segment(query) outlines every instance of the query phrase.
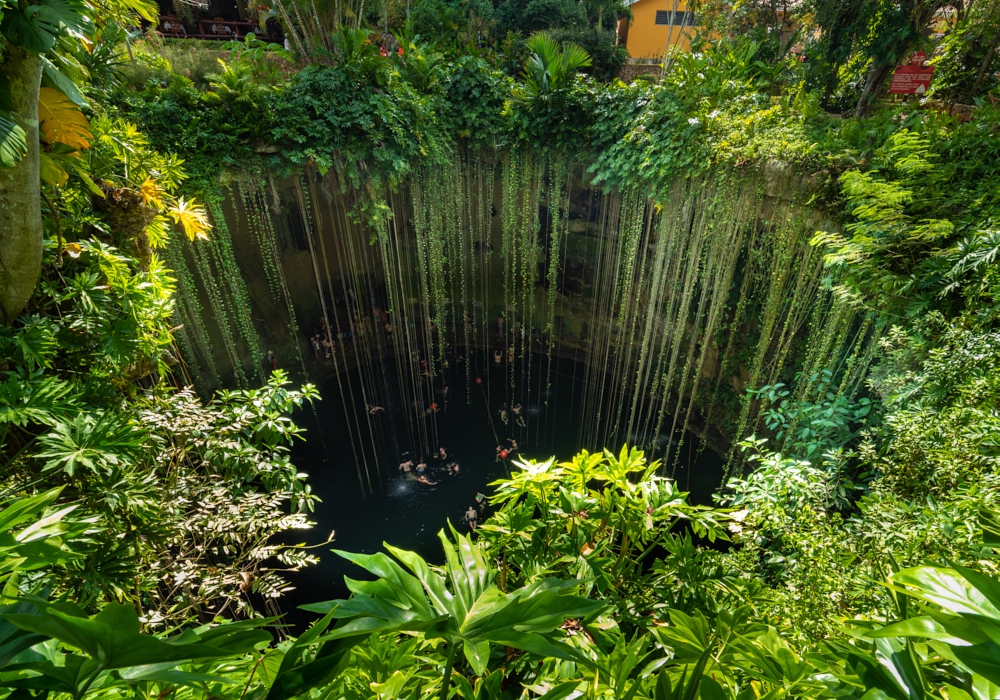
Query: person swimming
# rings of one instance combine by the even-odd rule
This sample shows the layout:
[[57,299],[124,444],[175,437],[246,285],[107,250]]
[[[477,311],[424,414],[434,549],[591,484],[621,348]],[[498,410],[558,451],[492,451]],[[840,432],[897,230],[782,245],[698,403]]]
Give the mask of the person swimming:
[[460,471],[460,467],[458,463],[453,461],[446,465],[446,471],[453,475],[458,475]]
[[465,515],[465,519],[472,531],[476,530],[478,523],[479,514],[475,507],[469,505]]
[[508,451],[511,455],[512,454],[517,451],[519,447],[517,441],[511,438],[506,439],[511,445]]
[[430,480],[426,475],[421,475],[416,478],[416,482],[427,485],[436,485],[437,482]]
[[384,407],[379,406],[375,405],[368,405],[368,413],[373,415],[381,411],[385,411]]
[[446,449],[442,446],[440,446],[438,451],[438,455],[441,460],[446,460],[448,457]]
[[506,425],[508,424],[507,406],[505,402],[499,410],[499,415],[502,422]]
[[413,468],[414,464],[412,460],[408,460],[403,462],[399,466],[399,470],[405,474],[408,474],[411,470]]
[[417,474],[423,474],[427,468],[427,464],[422,460],[416,465],[416,470]]
[[527,427],[523,417],[522,412],[522,407],[520,403],[517,403],[512,409],[517,425],[521,427]]
[[500,350],[496,350],[494,354],[494,362],[496,365],[500,365],[502,361],[502,357],[503,357],[502,353]]
[[475,496],[475,502],[480,514],[481,514],[485,511],[486,503],[486,496],[481,492],[477,492]]

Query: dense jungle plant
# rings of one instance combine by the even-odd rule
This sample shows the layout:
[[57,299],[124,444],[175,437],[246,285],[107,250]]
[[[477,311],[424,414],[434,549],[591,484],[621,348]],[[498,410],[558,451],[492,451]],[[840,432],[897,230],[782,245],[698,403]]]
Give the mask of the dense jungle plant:
[[179,158],[155,151],[132,123],[100,114],[89,121],[77,112],[73,123],[45,124],[40,193],[47,203],[45,266],[27,312],[0,330],[0,445],[3,449],[1,486],[6,495],[58,488],[61,503],[71,503],[88,534],[77,539],[72,560],[61,561],[58,571],[31,573],[32,582],[93,612],[110,603],[130,603],[149,624],[176,624],[196,616],[209,619],[231,608],[236,615],[253,614],[251,596],[276,597],[286,586],[276,570],[310,564],[311,555],[269,541],[279,531],[305,527],[313,498],[300,473],[288,462],[287,445],[299,434],[286,415],[314,395],[312,387],[290,392],[280,371],[262,389],[222,394],[209,404],[172,384],[173,372],[184,375],[173,340],[174,279],[160,258],[174,224],[193,242],[204,243],[210,228],[205,211],[192,200],[174,194],[186,177]]
[[751,393],[765,405],[762,415],[765,426],[774,436],[782,451],[816,463],[821,462],[826,454],[843,449],[858,435],[857,427],[866,423],[872,409],[872,402],[867,396],[853,401],[847,396],[839,392],[834,384],[832,370],[825,369],[808,377],[797,377],[797,383],[808,382],[818,400],[812,401],[790,401],[791,392],[784,383],[765,386]]
[[[154,381],[175,361],[170,333],[171,281],[154,257],[147,272],[106,244],[84,240],[76,258],[69,256],[60,276],[43,285],[37,296],[37,313],[17,327],[3,329],[2,344],[9,361],[0,390],[0,427],[6,451],[4,486],[9,491],[37,485],[64,485],[63,495],[104,534],[81,548],[82,556],[50,583],[85,605],[101,605],[100,601],[131,600],[153,619],[180,621],[210,605],[218,612],[231,605],[248,610],[247,591],[275,597],[285,586],[267,562],[276,556],[292,567],[308,564],[313,558],[267,542],[277,531],[305,527],[312,498],[303,476],[289,463],[286,446],[298,433],[285,414],[315,394],[309,386],[303,392],[287,391],[280,371],[264,389],[222,394],[207,406],[189,391],[175,391]],[[151,383],[154,388],[145,392],[135,382]]]
[[649,573],[654,552],[683,547],[683,535],[675,530],[683,524],[696,536],[713,542],[718,538],[725,539],[725,516],[711,509],[690,505],[672,481],[656,475],[661,463],[647,462],[640,450],[623,448],[619,455],[581,452],[571,461],[557,464],[554,460],[520,464],[521,468],[511,479],[497,482],[493,501],[501,507],[479,531],[484,546],[499,561],[501,588],[528,583],[553,575],[584,580],[586,588],[620,604],[620,614],[642,616],[647,596],[657,588],[653,584],[664,572]]

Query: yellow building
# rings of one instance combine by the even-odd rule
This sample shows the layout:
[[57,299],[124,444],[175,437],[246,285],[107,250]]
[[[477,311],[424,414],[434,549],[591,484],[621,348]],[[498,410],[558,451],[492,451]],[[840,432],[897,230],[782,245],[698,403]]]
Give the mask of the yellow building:
[[685,0],[670,0],[636,0],[630,6],[634,16],[630,25],[626,27],[624,19],[619,26],[619,34],[623,39],[632,59],[662,59],[667,46],[678,46],[685,50],[690,49],[690,40],[696,31],[697,19],[693,12],[688,12]]

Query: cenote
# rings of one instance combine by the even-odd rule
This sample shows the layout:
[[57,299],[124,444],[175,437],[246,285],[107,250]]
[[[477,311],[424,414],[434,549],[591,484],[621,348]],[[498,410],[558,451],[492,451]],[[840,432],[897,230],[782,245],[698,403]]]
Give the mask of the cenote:
[[[215,230],[208,242],[179,240],[168,252],[178,280],[179,333],[191,378],[206,392],[217,386],[255,386],[275,370],[318,385],[322,400],[295,415],[307,433],[291,455],[318,497],[312,532],[287,535],[282,542],[308,541],[321,561],[289,575],[293,587],[282,609],[348,595],[342,578],[364,573],[328,550],[374,553],[385,541],[439,562],[438,531],[450,524],[466,532],[463,515],[478,493],[490,494],[490,483],[518,468],[513,458],[566,460],[579,451],[638,447],[698,503],[708,505],[727,475],[746,466],[735,438],[752,434],[762,426],[761,401],[746,389],[789,382],[791,397],[801,402],[827,390],[819,371],[838,366],[838,392],[855,397],[875,347],[877,330],[860,310],[839,300],[822,282],[823,258],[808,240],[825,221],[823,211],[802,204],[803,184],[778,164],[745,173],[712,171],[676,182],[660,200],[635,187],[605,188],[592,182],[585,167],[567,156],[519,151],[459,151],[445,167],[418,168],[397,186],[363,194],[331,174],[309,169],[293,177],[240,175],[229,180],[209,209]],[[399,465],[427,461],[426,484],[405,478]],[[497,461],[497,448],[512,450],[512,439],[519,445],[511,459]],[[296,610],[288,619],[295,624],[311,618]],[[444,446],[447,460],[433,458]],[[445,471],[454,460],[459,474]]]
[[[284,598],[288,621],[294,625],[315,617],[293,609],[295,605],[348,596],[342,577],[368,578],[368,573],[328,551],[333,548],[362,553],[383,552],[383,541],[418,553],[433,562],[441,559],[438,531],[451,525],[467,533],[464,515],[478,493],[491,494],[490,482],[510,475],[517,459],[543,460],[553,457],[565,461],[578,452],[584,421],[581,413],[584,367],[573,359],[553,358],[550,376],[546,374],[548,359],[543,355],[532,355],[530,368],[520,366],[522,361],[495,363],[492,350],[473,348],[443,374],[449,385],[463,388],[447,398],[438,396],[439,411],[424,416],[428,432],[436,436],[435,448],[446,447],[447,459],[412,453],[403,426],[408,400],[395,389],[395,363],[385,358],[382,362],[389,390],[383,410],[375,413],[375,440],[359,446],[365,454],[354,456],[348,426],[366,422],[367,411],[353,411],[340,400],[339,386],[360,381],[359,372],[328,380],[320,387],[323,398],[314,409],[297,415],[297,422],[306,429],[306,439],[294,448],[291,456],[299,468],[309,473],[312,490],[322,501],[313,516],[317,526],[304,538],[311,544],[323,543],[328,535],[335,533],[329,546],[319,546],[320,562],[288,576],[295,589]],[[722,479],[723,457],[709,449],[692,433],[676,441],[673,455],[661,470],[676,479],[694,503],[709,505]],[[417,463],[424,458],[432,485],[423,485],[399,472],[398,465],[407,460]],[[508,424],[502,422],[501,409],[521,404],[524,426],[508,411]],[[511,438],[519,448],[505,460],[497,460],[496,446],[512,449]],[[637,434],[620,436],[616,444],[637,444]],[[550,384],[529,383],[528,374],[551,378]],[[466,361],[473,381],[465,391]],[[666,446],[667,435],[658,436],[661,454]],[[459,473],[450,473],[445,465],[458,463]],[[370,464],[367,476],[359,464]]]
[[20,0],[0,3],[0,656],[1,700],[1000,700],[1000,420],[1000,1],[994,0],[367,0]]

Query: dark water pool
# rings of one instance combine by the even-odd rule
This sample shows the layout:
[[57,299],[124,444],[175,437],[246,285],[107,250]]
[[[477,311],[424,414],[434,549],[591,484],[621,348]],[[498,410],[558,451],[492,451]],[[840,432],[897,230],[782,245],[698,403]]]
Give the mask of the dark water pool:
[[[369,554],[381,550],[383,542],[417,552],[434,563],[443,558],[436,534],[450,522],[457,528],[466,529],[462,516],[478,492],[491,493],[489,484],[517,468],[511,462],[496,461],[496,446],[515,438],[522,458],[546,459],[553,455],[566,460],[579,451],[583,368],[570,360],[536,356],[527,371],[512,373],[506,363],[494,364],[490,355],[482,355],[469,373],[461,364],[452,369],[452,395],[429,420],[436,424],[427,430],[460,466],[458,475],[446,474],[443,460],[427,459],[429,477],[436,485],[423,485],[400,475],[398,465],[407,458],[419,461],[418,456],[405,454],[409,448],[403,417],[405,401],[394,386],[388,394],[393,396],[373,418],[374,434],[365,434],[364,459],[356,459],[348,426],[367,426],[364,403],[349,417],[335,379],[320,387],[323,398],[313,410],[298,413],[295,420],[307,430],[307,440],[292,448],[295,466],[308,474],[313,492],[322,499],[313,516],[315,528],[288,541],[323,542],[331,530],[336,532],[333,544],[315,549],[321,563],[288,576],[296,589],[280,600],[288,622],[297,627],[315,616],[295,609],[297,605],[348,596],[343,576],[365,578],[365,572],[329,551],[333,548]],[[691,492],[691,501],[708,504],[722,477],[722,459],[706,450],[699,454],[695,437],[688,435],[675,473],[680,487]],[[507,403],[522,403],[526,427],[518,426],[510,414],[506,426],[500,420],[499,409]],[[393,384],[393,364],[386,359],[383,375],[387,384]],[[339,383],[361,386],[356,371]],[[467,382],[466,376],[480,376],[484,383]],[[608,447],[617,452],[622,446],[620,441]]]

